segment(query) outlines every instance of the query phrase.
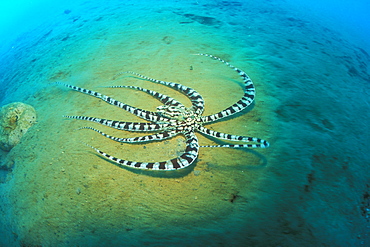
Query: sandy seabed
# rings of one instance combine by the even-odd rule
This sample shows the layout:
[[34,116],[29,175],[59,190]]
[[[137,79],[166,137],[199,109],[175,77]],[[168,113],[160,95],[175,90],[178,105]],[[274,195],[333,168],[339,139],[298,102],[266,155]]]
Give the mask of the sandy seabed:
[[[159,3],[150,7],[146,2],[112,2],[108,5],[94,5],[88,2],[74,5],[51,21],[20,36],[8,49],[3,50],[0,69],[2,89],[0,93],[1,106],[18,100],[32,105],[38,113],[37,124],[30,128],[20,143],[9,152],[1,153],[0,246],[369,246],[370,174],[369,122],[370,118],[370,75],[368,50],[331,27],[327,27],[279,1],[250,3],[219,1]],[[253,136],[268,140],[271,145],[268,149],[201,148],[197,162],[184,170],[167,172],[145,171],[121,168],[108,161],[80,142],[85,142],[121,158],[138,161],[159,161],[175,157],[185,147],[181,136],[165,141],[133,145],[114,142],[90,130],[75,130],[84,126],[91,126],[117,137],[135,137],[137,133],[116,130],[85,121],[66,119],[62,115],[82,115],[126,121],[141,121],[137,117],[104,102],[53,83],[58,81],[98,91],[131,105],[153,111],[160,103],[145,93],[124,89],[103,88],[109,85],[133,85],[151,89],[173,97],[189,106],[190,102],[186,97],[167,87],[125,75],[113,80],[113,76],[122,71],[134,71],[160,80],[178,82],[195,89],[204,97],[206,104],[204,116],[215,113],[235,103],[242,95],[241,80],[236,73],[221,63],[202,56],[192,56],[196,53],[208,53],[222,58],[247,72],[254,82],[257,92],[255,103],[242,114],[207,126],[211,129],[237,135]],[[198,134],[200,145],[211,145],[219,143]]]

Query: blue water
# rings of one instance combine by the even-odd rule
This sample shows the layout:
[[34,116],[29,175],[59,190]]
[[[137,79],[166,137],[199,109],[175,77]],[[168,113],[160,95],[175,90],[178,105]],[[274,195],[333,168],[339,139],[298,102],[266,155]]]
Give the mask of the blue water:
[[[370,177],[369,173],[370,157],[368,124],[370,120],[370,26],[368,20],[369,1],[295,1],[291,0],[263,1],[46,1],[22,1],[0,2],[0,106],[19,101],[32,105],[37,110],[37,122],[10,152],[0,151],[0,246],[370,246]],[[135,117],[98,100],[53,84],[57,81],[84,87],[117,97],[126,103],[149,110],[155,110],[159,103],[147,95],[136,92],[100,87],[108,85],[134,85],[152,89],[171,96],[182,102],[188,102],[185,97],[165,87],[128,77],[111,80],[116,73],[131,70],[159,79],[178,82],[195,89],[204,97],[206,103],[205,114],[212,114],[233,104],[241,97],[240,78],[229,67],[194,53],[209,53],[220,57],[248,73],[256,88],[256,100],[249,110],[233,118],[210,125],[212,129],[232,134],[256,136],[268,140],[272,145],[266,149],[222,149],[202,148],[198,160],[190,168],[163,175],[153,172],[138,172],[117,167],[81,144],[87,142],[120,157],[140,161],[156,161],[176,156],[183,149],[183,139],[174,139],[142,145],[120,145],[86,130],[75,130],[88,124],[82,121],[65,119],[61,115],[83,115],[137,122]],[[103,129],[112,135],[134,137],[134,134]],[[200,145],[212,145],[216,142],[199,135]]]
[[[66,9],[67,9],[84,1],[59,0],[55,1],[45,0],[36,0],[31,2],[24,0],[16,0],[14,1],[2,1],[0,4],[0,36],[3,44],[8,42],[21,33],[31,29],[41,24],[49,21]],[[277,4],[282,5],[292,5],[305,12],[309,15],[312,14],[316,17],[328,22],[336,22],[338,29],[345,29],[355,35],[364,42],[370,41],[370,23],[367,21],[370,8],[370,2],[365,0],[354,1],[348,0],[342,0],[304,1],[306,0],[294,1],[288,1],[282,2]],[[121,1],[122,3],[141,4],[145,7],[148,3],[147,9],[151,8],[152,2],[138,1]],[[166,2],[175,7],[181,4],[180,2],[172,1],[155,1],[155,5],[160,5]],[[100,5],[99,1],[91,1],[92,5]],[[114,5],[113,0],[108,3],[102,3],[106,5]],[[248,6],[248,1],[243,2]]]
[[360,1],[340,0],[342,1],[335,0],[313,1],[308,1],[302,0],[300,1],[286,1],[294,5],[301,10],[304,10],[306,13],[314,15],[317,20],[330,26],[335,29],[344,33],[348,33],[351,37],[349,38],[355,40],[363,45],[369,46],[370,34],[370,23],[367,21],[370,8],[370,2],[365,0]]

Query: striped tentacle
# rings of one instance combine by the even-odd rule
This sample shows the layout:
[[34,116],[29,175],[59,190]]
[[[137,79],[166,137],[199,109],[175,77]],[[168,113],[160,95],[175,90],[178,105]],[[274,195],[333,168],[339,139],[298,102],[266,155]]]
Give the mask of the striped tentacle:
[[82,127],[78,129],[89,129],[93,130],[106,137],[110,139],[118,142],[129,143],[134,143],[152,141],[159,140],[163,140],[168,139],[178,134],[174,131],[165,131],[158,133],[150,135],[143,136],[130,138],[120,138],[109,135],[97,129],[90,127]]
[[152,123],[145,123],[131,122],[127,122],[111,120],[92,117],[80,116],[62,116],[64,117],[73,119],[84,120],[94,122],[113,128],[121,130],[144,132],[163,130],[165,128],[166,128],[172,124],[162,123],[158,124]]
[[191,165],[196,159],[198,155],[199,150],[199,146],[198,141],[196,136],[192,133],[185,133],[186,141],[186,148],[184,153],[178,157],[169,160],[158,162],[136,162],[117,158],[102,151],[94,147],[87,144],[86,145],[90,147],[103,156],[116,163],[122,167],[126,166],[138,169],[164,170],[173,170],[182,169]]
[[125,71],[127,72],[122,72],[117,74],[114,78],[115,78],[120,75],[126,73],[132,74],[149,81],[164,85],[174,89],[180,92],[189,97],[190,100],[192,104],[192,110],[195,114],[200,115],[203,113],[204,107],[204,102],[203,98],[198,92],[191,88],[178,83],[168,82],[155,79],[139,74],[135,72],[129,71]]
[[66,84],[59,82],[55,82],[58,84],[63,85],[66,87],[85,94],[93,96],[102,100],[110,104],[114,105],[123,109],[139,117],[148,121],[154,122],[163,121],[168,121],[168,119],[166,118],[161,117],[158,113],[154,112],[148,111],[131,106],[116,100],[110,97],[94,91],[67,84]]
[[216,60],[220,61],[237,72],[242,79],[244,83],[244,94],[242,98],[234,104],[231,106],[217,113],[207,116],[203,116],[202,118],[205,123],[212,122],[217,120],[234,114],[239,112],[243,110],[247,107],[253,102],[255,95],[255,89],[252,81],[248,75],[243,71],[240,69],[235,67],[222,59],[212,55],[206,54],[195,54],[209,57]]
[[262,139],[254,137],[240,136],[236,135],[232,135],[215,131],[209,129],[202,126],[199,126],[197,130],[202,133],[209,136],[232,141],[250,142],[254,142],[258,144],[242,144],[238,145],[238,144],[234,145],[230,144],[231,145],[223,145],[205,146],[201,146],[204,147],[229,147],[240,148],[244,147],[253,148],[265,148],[269,146],[268,142]]
[[166,105],[177,106],[183,106],[182,104],[173,98],[163,94],[159,93],[155,91],[139,87],[135,86],[106,86],[109,88],[126,88],[138,90],[146,93],[152,96],[160,101],[164,104]]
[[262,144],[228,144],[224,145],[203,145],[199,147],[206,147],[206,148],[208,147],[213,148],[217,147],[230,148],[265,148],[267,147]]

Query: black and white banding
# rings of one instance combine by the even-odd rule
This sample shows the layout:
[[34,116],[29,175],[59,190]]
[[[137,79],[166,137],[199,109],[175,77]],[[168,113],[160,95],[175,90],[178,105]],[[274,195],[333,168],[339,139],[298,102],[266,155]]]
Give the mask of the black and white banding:
[[[119,73],[114,77],[127,73],[137,76],[146,80],[166,86],[176,90],[188,97],[193,106],[189,109],[175,99],[152,90],[134,86],[110,86],[107,88],[125,88],[138,90],[144,92],[161,101],[163,105],[157,107],[157,112],[153,112],[137,108],[118,101],[110,97],[94,91],[58,82],[61,85],[74,90],[100,99],[108,103],[119,107],[149,122],[128,122],[116,120],[112,120],[83,116],[63,116],[72,119],[84,120],[96,123],[120,130],[144,132],[157,132],[157,133],[131,138],[121,138],[112,136],[92,127],[83,127],[79,129],[90,129],[114,141],[126,143],[136,143],[154,141],[159,141],[171,138],[177,135],[182,135],[185,139],[186,145],[185,152],[179,156],[174,158],[159,162],[136,162],[118,158],[104,152],[88,144],[86,144],[101,155],[123,167],[126,166],[139,169],[166,170],[175,170],[184,168],[189,166],[197,159],[200,147],[205,147],[214,148],[218,147],[229,148],[265,148],[270,145],[267,141],[259,138],[227,134],[211,130],[203,126],[226,117],[231,116],[247,108],[253,101],[255,97],[255,89],[252,81],[246,73],[223,60],[212,55],[206,54],[195,54],[212,58],[221,62],[237,72],[242,79],[244,84],[244,96],[234,104],[227,108],[217,113],[206,116],[202,116],[204,109],[204,101],[202,96],[195,90],[179,83],[167,82],[154,79],[131,71]],[[241,142],[242,144],[208,145],[200,146],[199,144],[195,132],[199,132],[208,136],[225,140]]]

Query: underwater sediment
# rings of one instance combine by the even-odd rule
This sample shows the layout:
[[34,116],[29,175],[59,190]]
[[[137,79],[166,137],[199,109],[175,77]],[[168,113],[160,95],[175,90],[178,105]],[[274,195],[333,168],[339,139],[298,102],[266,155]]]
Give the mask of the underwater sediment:
[[[20,142],[8,151],[1,150],[0,216],[0,245],[11,246],[264,246],[359,246],[368,244],[370,173],[366,172],[370,163],[368,142],[370,58],[367,48],[360,47],[332,27],[325,26],[279,1],[240,2],[236,1],[172,2],[164,1],[154,5],[148,2],[125,3],[112,1],[98,7],[92,2],[80,3],[61,10],[55,18],[19,38],[3,55],[0,68],[3,79],[1,105],[13,102],[23,102],[37,109],[37,123],[27,130]],[[175,157],[185,149],[182,137],[133,145],[115,142],[83,127],[89,126],[98,128],[110,135],[125,138],[135,137],[139,134],[121,131],[85,121],[63,118],[63,115],[79,115],[123,121],[143,121],[125,111],[98,99],[56,86],[56,81],[95,90],[130,105],[154,112],[160,103],[145,93],[122,88],[109,88],[105,86],[129,85],[146,88],[171,96],[180,102],[191,104],[186,97],[169,88],[129,76],[112,79],[118,72],[133,71],[161,80],[177,82],[197,90],[205,99],[205,114],[212,114],[228,107],[242,97],[242,83],[236,73],[217,61],[200,59],[195,53],[208,53],[222,58],[246,72],[253,80],[256,90],[256,100],[248,110],[232,118],[206,126],[213,130],[238,135],[257,136],[269,140],[271,147],[259,150],[214,148],[200,148],[198,160],[186,169],[159,173],[155,171],[140,171],[118,167],[82,143],[87,143],[117,157],[134,161],[153,162]],[[198,135],[200,145],[226,144]],[[13,118],[11,126],[19,119]]]

